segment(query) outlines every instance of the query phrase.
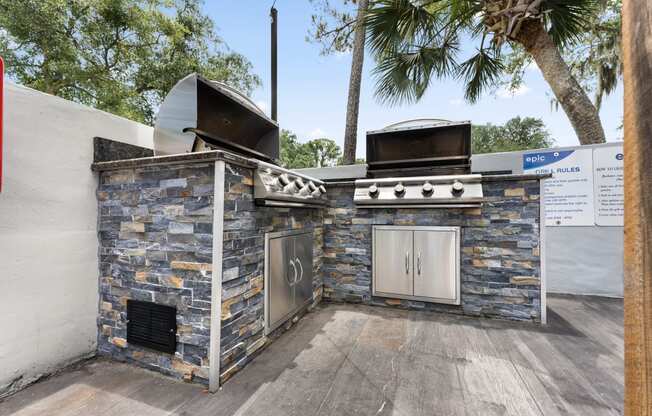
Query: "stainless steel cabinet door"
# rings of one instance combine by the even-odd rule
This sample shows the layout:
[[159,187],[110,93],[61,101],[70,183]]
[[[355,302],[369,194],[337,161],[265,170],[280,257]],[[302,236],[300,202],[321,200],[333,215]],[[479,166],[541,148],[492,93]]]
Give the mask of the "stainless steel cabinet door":
[[414,296],[432,298],[451,301],[455,301],[458,293],[457,282],[457,244],[455,231],[414,231]]
[[295,291],[295,308],[300,308],[312,300],[313,266],[313,234],[302,234],[293,237],[294,243],[294,262],[298,270],[298,277],[294,287]]
[[292,287],[294,281],[299,271],[293,266],[294,262],[290,263],[294,253],[293,242],[292,238],[281,238],[270,239],[269,244],[269,273],[268,278],[269,286],[265,289],[269,291],[269,295],[270,302],[268,302],[269,323],[270,327],[284,318],[294,309],[294,291]]
[[373,266],[375,269],[375,292],[381,292],[387,294],[391,294],[413,296],[413,278],[412,274],[413,256],[412,252],[413,240],[413,231],[381,229],[376,229],[374,235],[374,261]]

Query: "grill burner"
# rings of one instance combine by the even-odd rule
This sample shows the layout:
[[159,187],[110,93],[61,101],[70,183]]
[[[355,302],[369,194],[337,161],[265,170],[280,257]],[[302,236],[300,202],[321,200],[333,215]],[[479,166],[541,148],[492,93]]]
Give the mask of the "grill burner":
[[471,143],[471,122],[454,122],[428,119],[430,120],[414,120],[396,124],[381,130],[367,132],[367,159],[368,167],[367,176],[374,179],[355,180],[356,186],[354,200],[356,204],[370,208],[397,207],[476,207],[481,205],[483,198],[481,175],[470,175]]

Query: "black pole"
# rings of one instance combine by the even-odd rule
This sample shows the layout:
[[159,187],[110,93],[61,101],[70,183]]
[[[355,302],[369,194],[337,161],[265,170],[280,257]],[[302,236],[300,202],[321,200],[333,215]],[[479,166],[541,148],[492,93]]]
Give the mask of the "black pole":
[[277,10],[273,6],[270,10],[271,22],[271,117],[274,121],[278,121],[277,110]]

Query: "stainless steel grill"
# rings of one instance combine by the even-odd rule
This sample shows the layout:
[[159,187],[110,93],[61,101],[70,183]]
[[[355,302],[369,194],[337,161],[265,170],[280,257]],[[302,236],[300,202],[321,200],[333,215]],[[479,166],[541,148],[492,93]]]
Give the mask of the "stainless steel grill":
[[455,122],[428,119],[430,120],[412,120],[396,124],[383,129],[367,133],[367,159],[368,165],[367,178],[354,181],[356,186],[354,200],[357,205],[373,208],[396,207],[476,207],[481,205],[483,198],[481,175],[470,175],[471,143],[471,125],[469,121]]
[[441,176],[405,177],[355,180],[354,200],[356,204],[367,206],[371,208],[395,207],[475,207],[480,206],[483,200],[483,196],[481,180],[481,175],[445,175]]
[[314,178],[267,163],[259,162],[254,177],[254,197],[257,205],[268,206],[298,207],[317,208],[321,207],[327,203],[326,194],[326,189],[323,182]]
[[208,80],[194,73],[180,80],[168,94],[159,109],[154,129],[154,143],[156,155],[175,154],[201,150],[205,146],[224,149],[263,160],[272,161],[279,157],[279,128],[277,123],[269,118],[249,99],[245,95],[223,83]]
[[380,130],[368,132],[366,137],[367,143],[368,177],[423,176],[459,174],[470,174],[471,145],[471,125],[470,121],[456,122],[432,119],[419,119],[397,123]]

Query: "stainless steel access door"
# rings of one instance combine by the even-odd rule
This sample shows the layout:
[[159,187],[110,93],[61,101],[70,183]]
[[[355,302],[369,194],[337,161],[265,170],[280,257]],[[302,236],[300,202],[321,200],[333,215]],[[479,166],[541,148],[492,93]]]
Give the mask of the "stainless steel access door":
[[413,296],[413,278],[412,274],[413,256],[413,233],[411,230],[393,229],[387,229],[377,228],[374,233],[374,260],[373,264],[374,270],[374,291],[381,295],[386,294],[392,294],[408,296]]
[[458,273],[457,234],[457,229],[445,229],[440,230],[414,231],[414,296],[431,298],[449,303],[455,303],[458,296],[457,277]]
[[272,327],[281,323],[294,307],[294,295],[293,282],[295,278],[296,270],[289,261],[293,253],[292,239],[285,237],[278,237],[268,239],[266,282],[265,288],[266,292],[266,324]]
[[294,263],[298,270],[298,276],[294,285],[295,293],[295,298],[294,303],[295,309],[299,309],[312,301],[313,267],[313,235],[310,233],[297,235],[293,237],[294,243]]
[[313,265],[313,233],[301,231],[284,231],[266,234],[265,291],[265,334],[269,333],[278,327],[302,308],[312,301]]

